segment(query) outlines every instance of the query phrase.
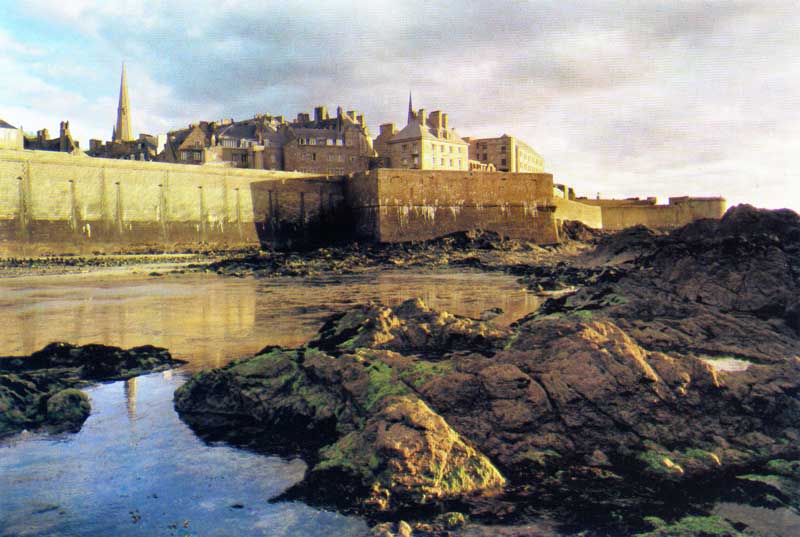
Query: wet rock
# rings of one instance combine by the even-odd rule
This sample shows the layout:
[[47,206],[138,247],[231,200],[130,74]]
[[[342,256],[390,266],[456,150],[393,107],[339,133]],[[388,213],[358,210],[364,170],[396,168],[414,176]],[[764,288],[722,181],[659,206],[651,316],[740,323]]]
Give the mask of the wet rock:
[[54,426],[68,430],[78,430],[83,423],[89,416],[91,409],[88,397],[84,392],[73,388],[58,391],[47,400],[46,415],[47,422]]
[[[293,431],[306,431],[312,449],[307,476],[288,496],[382,514],[429,506],[445,509],[449,502],[460,501],[472,515],[496,518],[512,515],[521,496],[564,506],[570,501],[591,502],[607,495],[616,509],[627,510],[633,496],[681,493],[775,460],[797,460],[800,435],[800,344],[794,323],[799,285],[800,224],[795,213],[766,214],[747,207],[731,210],[722,221],[699,221],[667,235],[642,228],[599,240],[598,256],[614,266],[562,266],[514,268],[532,282],[550,280],[546,285],[583,281],[581,290],[548,301],[541,310],[501,330],[478,321],[432,310],[417,300],[392,308],[377,304],[358,306],[330,318],[303,350],[269,349],[264,355],[196,376],[176,393],[176,406],[184,415],[245,416],[283,442]],[[752,364],[745,371],[719,372],[704,359],[709,356],[745,359]],[[509,496],[489,501],[501,486]]]
[[387,349],[407,354],[412,353],[438,354],[460,350],[492,353],[508,334],[507,330],[491,326],[483,322],[430,309],[420,299],[409,299],[393,309],[373,303],[353,308],[344,313],[331,316],[321,328],[319,338],[308,344],[332,353],[346,352],[358,348]]
[[320,451],[320,460],[308,475],[302,487],[316,490],[329,489],[326,494],[335,495],[340,488],[364,491],[363,503],[375,511],[396,511],[404,507],[417,506],[476,493],[501,489],[506,481],[488,459],[466,443],[446,422],[421,400],[413,396],[390,396],[383,400],[378,411],[369,417],[362,430],[352,432]]
[[379,524],[372,528],[371,535],[374,537],[411,537],[413,534],[413,528],[406,522],[402,520],[396,523],[388,522]]
[[172,358],[166,349],[149,346],[138,347],[127,350],[101,345],[76,346],[66,343],[52,343],[28,356],[0,357],[0,436],[45,425],[52,430],[64,430],[77,431],[90,413],[90,405],[87,396],[77,389],[92,382],[127,379],[145,372],[163,370],[174,367],[185,362]]

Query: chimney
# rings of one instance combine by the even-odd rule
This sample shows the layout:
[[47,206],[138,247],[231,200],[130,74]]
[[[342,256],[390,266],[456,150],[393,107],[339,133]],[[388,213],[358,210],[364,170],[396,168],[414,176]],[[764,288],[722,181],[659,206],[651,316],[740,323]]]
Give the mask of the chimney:
[[420,125],[425,125],[426,115],[426,111],[424,108],[420,108],[418,112],[418,118]]
[[429,117],[428,122],[430,126],[438,131],[442,129],[442,112],[437,110],[431,113]]
[[357,116],[357,121],[359,125],[363,128],[365,125],[365,118],[363,114]]
[[381,124],[379,128],[380,128],[380,136],[383,136],[385,134],[390,135],[394,135],[396,132],[396,127],[394,123],[388,123],[384,124]]
[[442,116],[442,125],[445,130],[448,130],[449,128],[448,119],[448,115],[447,113],[443,113]]
[[328,119],[328,115],[327,110],[325,106],[319,106],[314,109],[315,122],[318,123]]

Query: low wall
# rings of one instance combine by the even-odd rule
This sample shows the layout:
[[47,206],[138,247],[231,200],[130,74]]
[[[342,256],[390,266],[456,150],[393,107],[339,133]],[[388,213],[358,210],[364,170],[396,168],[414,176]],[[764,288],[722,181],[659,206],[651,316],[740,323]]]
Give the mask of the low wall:
[[703,198],[681,197],[679,198],[670,198],[668,205],[658,205],[634,200],[630,204],[621,199],[618,203],[613,203],[614,200],[604,200],[610,202],[600,206],[602,211],[602,223],[603,229],[614,231],[641,224],[652,228],[665,230],[677,228],[699,219],[706,218],[720,218],[724,215],[726,208],[726,201],[722,198]]
[[529,240],[542,244],[557,243],[558,239],[552,202],[553,183],[551,174],[532,174],[465,171],[441,171],[390,169],[379,169],[356,175],[347,181],[346,188],[348,203],[355,219],[355,228],[358,236],[381,242],[399,242],[427,240],[454,232],[481,229],[496,232],[507,237]]
[[[341,182],[298,173],[90,158],[53,152],[0,150],[0,256],[34,255],[44,253],[76,253],[190,249],[205,246],[212,248],[233,248],[258,245],[261,241],[281,243],[283,234],[294,225],[313,221],[320,213],[320,207],[332,197],[341,203]],[[270,191],[274,197],[270,206]]]

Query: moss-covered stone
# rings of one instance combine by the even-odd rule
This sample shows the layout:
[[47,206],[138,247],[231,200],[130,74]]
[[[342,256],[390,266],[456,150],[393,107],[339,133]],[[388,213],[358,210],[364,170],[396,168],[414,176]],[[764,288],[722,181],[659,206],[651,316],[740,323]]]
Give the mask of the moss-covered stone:
[[130,378],[148,371],[168,369],[183,363],[179,360],[173,360],[166,349],[148,346],[125,349],[101,345],[76,346],[66,343],[52,343],[28,356],[0,357],[0,436],[45,425],[52,429],[78,430],[90,413],[88,397],[77,389],[95,381],[119,380]]
[[88,396],[83,392],[79,390],[70,388],[57,392],[47,400],[47,422],[55,426],[67,429],[77,429],[88,417],[91,411],[91,407]]
[[456,498],[475,492],[501,488],[505,483],[505,479],[488,459],[469,445],[438,415],[419,399],[410,395],[386,397],[366,423],[364,428],[342,437],[335,443],[320,450],[320,460],[307,478],[308,486],[334,494],[336,488],[343,486],[349,490],[363,490],[361,500],[373,510],[385,511],[447,499]]
[[640,533],[635,537],[746,537],[746,534],[739,532],[729,523],[720,517],[716,516],[687,516],[675,522],[668,524],[656,517],[648,517],[644,520],[657,525],[653,530],[645,533]]
[[800,479],[800,461],[795,460],[791,461],[780,459],[769,460],[767,464],[767,469],[771,472],[783,476],[796,478]]

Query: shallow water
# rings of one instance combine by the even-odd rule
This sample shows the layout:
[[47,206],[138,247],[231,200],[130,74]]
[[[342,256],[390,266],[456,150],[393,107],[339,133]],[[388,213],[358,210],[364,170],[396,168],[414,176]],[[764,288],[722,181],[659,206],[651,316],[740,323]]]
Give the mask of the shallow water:
[[215,275],[189,274],[162,277],[124,276],[94,278],[90,275],[0,280],[0,355],[28,354],[57,339],[81,344],[93,342],[128,347],[147,343],[166,347],[177,357],[191,361],[182,370],[144,376],[91,388],[92,413],[79,433],[59,435],[24,433],[0,441],[0,536],[217,535],[368,535],[365,521],[295,503],[268,504],[269,500],[302,478],[304,462],[261,455],[223,445],[205,445],[179,420],[172,406],[172,394],[191,371],[222,365],[230,359],[250,355],[269,344],[301,345],[315,333],[325,315],[371,299],[394,304],[411,297],[420,297],[433,307],[472,316],[494,306],[507,312],[493,321],[503,325],[534,310],[539,302],[509,276],[498,274],[390,271],[378,274],[305,280],[286,278],[264,280],[221,278]]
[[360,519],[314,509],[298,502],[271,504],[267,501],[301,478],[306,465],[301,461],[268,457],[223,445],[205,445],[179,420],[172,407],[172,393],[185,380],[180,373],[165,372],[98,386],[87,390],[92,402],[92,414],[77,434],[51,435],[32,433],[20,434],[0,444],[0,535],[61,536],[160,535],[193,536],[268,535],[273,536],[328,535],[360,536],[368,534],[366,523]]
[[99,281],[87,276],[70,276],[0,280],[0,355],[28,354],[53,341],[66,341],[77,344],[98,343],[127,347],[149,344],[168,348],[175,357],[190,361],[189,370],[221,366],[231,359],[251,355],[267,345],[300,346],[315,334],[325,316],[355,304],[376,300],[392,305],[413,297],[419,297],[432,307],[475,317],[488,308],[499,307],[506,312],[492,321],[499,324],[508,323],[536,309],[540,299],[529,293],[510,275],[469,272],[416,272],[397,270],[364,275],[315,278],[236,279],[204,274],[178,274],[159,278],[142,276],[106,277]]

